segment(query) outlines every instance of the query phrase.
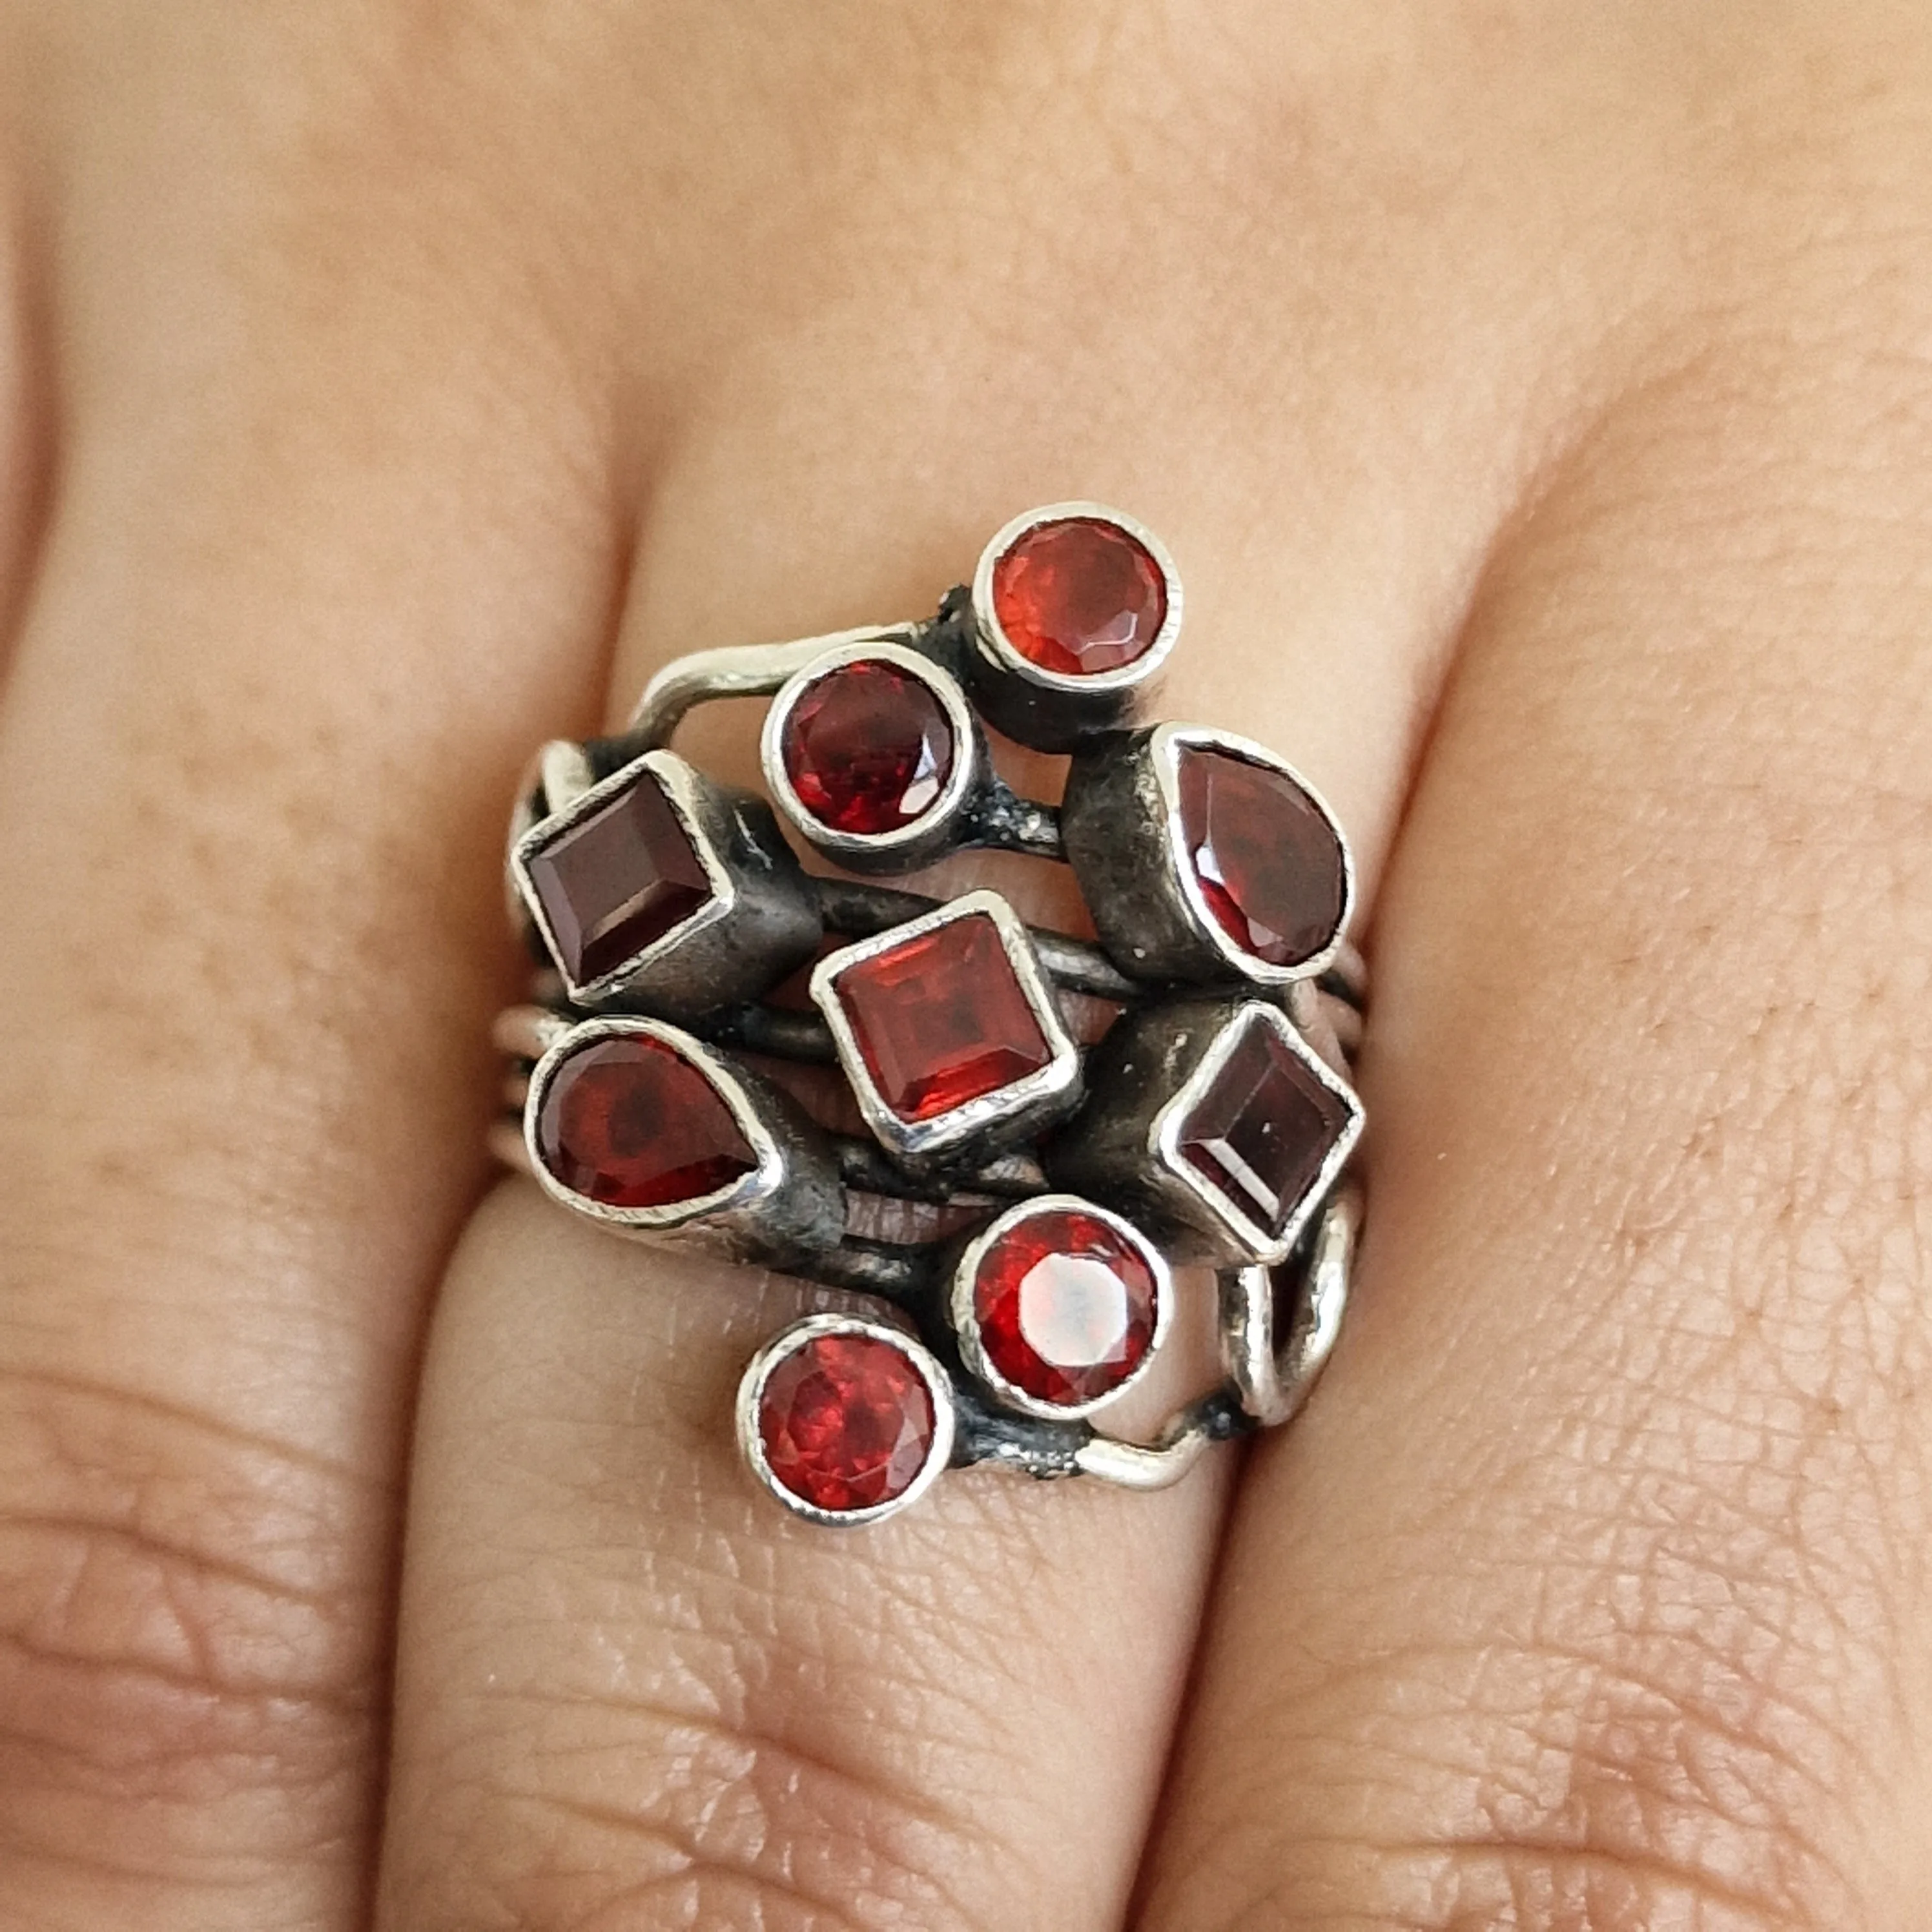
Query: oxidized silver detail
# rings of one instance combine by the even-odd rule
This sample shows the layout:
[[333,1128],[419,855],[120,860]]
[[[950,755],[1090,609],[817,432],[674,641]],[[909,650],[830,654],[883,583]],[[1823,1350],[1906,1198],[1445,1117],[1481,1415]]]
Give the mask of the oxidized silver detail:
[[[526,913],[550,953],[572,1004],[589,1009],[634,1003],[679,1018],[763,992],[815,951],[823,931],[816,890],[783,840],[768,805],[753,796],[714,784],[676,753],[662,750],[645,753],[524,829],[510,850],[510,874]],[[709,881],[710,896],[683,920],[614,968],[585,980],[576,979],[530,872],[532,859],[624,795],[645,775],[657,782]]]

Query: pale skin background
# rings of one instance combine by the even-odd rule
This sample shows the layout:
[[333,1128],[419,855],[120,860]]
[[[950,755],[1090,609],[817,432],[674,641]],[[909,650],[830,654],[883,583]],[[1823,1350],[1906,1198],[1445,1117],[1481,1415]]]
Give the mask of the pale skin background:
[[[1711,0],[1148,1],[3,0],[0,51],[0,1924],[9,1932],[1924,1932],[1932,1914],[1932,1459],[1926,1190],[1932,1158],[1932,26],[1923,6]],[[1155,1499],[966,1474],[874,1534],[824,1537],[762,1504],[736,1466],[728,1417],[739,1365],[802,1291],[608,1243],[485,1171],[488,1016],[516,982],[496,878],[506,798],[536,740],[596,728],[676,651],[922,610],[1015,509],[1075,494],[1120,503],[1167,537],[1190,586],[1170,708],[1279,746],[1338,804],[1370,886],[1372,1220],[1352,1327],[1297,1427]]]

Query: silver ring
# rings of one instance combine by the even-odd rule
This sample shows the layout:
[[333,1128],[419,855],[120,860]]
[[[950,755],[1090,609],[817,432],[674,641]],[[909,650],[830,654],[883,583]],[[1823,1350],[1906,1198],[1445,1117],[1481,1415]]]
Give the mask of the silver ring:
[[[947,1466],[992,1461],[1042,1478],[1083,1474],[1136,1489],[1175,1481],[1215,1442],[1287,1420],[1304,1402],[1340,1332],[1363,1210],[1353,1167],[1366,1121],[1352,1078],[1366,996],[1363,961],[1346,935],[1357,885],[1336,814],[1292,766],[1251,740],[1206,727],[1140,722],[1141,706],[1179,634],[1183,596],[1172,558],[1148,530],[1120,513],[1085,502],[1051,506],[1010,522],[932,619],[691,655],[655,676],[620,736],[542,747],[519,788],[506,862],[512,914],[537,961],[530,1004],[503,1015],[495,1037],[511,1064],[493,1148],[566,1208],[623,1238],[692,1240],[862,1297],[854,1310],[794,1322],[759,1350],[740,1384],[736,1427],[747,1465],[772,1496],[814,1523],[872,1523],[915,1502]],[[934,901],[874,881],[972,848],[1017,851],[1068,866],[1094,922],[1096,940],[1028,928],[997,892]],[[1094,1419],[1146,1378],[1173,1323],[1178,1269],[1214,1270],[1222,1378],[1142,1442],[1106,1435]],[[701,704],[746,696],[770,698],[759,746],[769,801],[716,784],[672,748],[678,724]],[[1018,796],[996,771],[986,729],[1072,757],[1058,805]],[[784,1062],[833,1068],[858,1132],[792,1090]],[[914,1203],[919,1239],[868,1235],[878,1198]],[[775,996],[808,968],[808,1002]],[[848,875],[811,870],[794,844]]]

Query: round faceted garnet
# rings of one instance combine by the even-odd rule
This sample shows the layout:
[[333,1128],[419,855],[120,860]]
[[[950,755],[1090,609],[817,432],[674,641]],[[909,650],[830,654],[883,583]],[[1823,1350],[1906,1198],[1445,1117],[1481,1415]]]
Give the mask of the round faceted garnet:
[[815,1508],[842,1514],[874,1508],[903,1496],[922,1473],[932,1448],[936,1424],[932,1394],[919,1368],[905,1350],[880,1336],[862,1330],[814,1334],[782,1358],[766,1377],[758,1402],[758,1427],[766,1463],[781,1486]]
[[1148,548],[1120,526],[1095,518],[1070,518],[1038,524],[1027,530],[996,562],[992,576],[994,615],[1007,640],[1023,657],[1046,671],[1090,677],[1134,663],[1151,648],[1166,619],[1168,591],[1162,573]]
[[937,694],[926,682],[890,661],[863,659],[836,668],[806,686],[791,708],[782,733],[782,752],[787,774],[800,801],[813,818],[830,829],[849,834],[877,835],[896,831],[925,816],[942,796],[953,767],[956,750],[952,726]]
[[974,1280],[974,1310],[980,1345],[989,1363],[1008,1383],[1041,1402],[1065,1406],[1090,1403],[1119,1388],[1140,1366],[1151,1346],[1159,1313],[1159,1288],[1154,1268],[1138,1246],[1101,1216],[1076,1210],[1050,1210],[1019,1219],[998,1236],[982,1253]]
[[596,1040],[566,1058],[555,1070],[544,1091],[536,1124],[537,1151],[547,1171],[564,1186],[598,1202],[622,1208],[660,1208],[699,1199],[727,1186],[758,1165],[754,1150],[724,1100],[704,1073],[662,1041],[649,1035],[622,1034]]
[[1178,752],[1180,818],[1186,858],[1210,914],[1238,949],[1271,965],[1288,968],[1315,957],[1335,940],[1346,909],[1346,872],[1342,845],[1330,822],[1306,791],[1287,775],[1215,746],[1184,745]]

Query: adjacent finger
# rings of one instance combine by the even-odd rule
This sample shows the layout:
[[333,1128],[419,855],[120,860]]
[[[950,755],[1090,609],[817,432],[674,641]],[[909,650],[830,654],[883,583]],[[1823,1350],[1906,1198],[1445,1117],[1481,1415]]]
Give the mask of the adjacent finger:
[[268,168],[240,98],[268,79],[245,35],[190,81],[110,92],[52,236],[64,455],[33,608],[0,720],[0,1922],[24,1927],[346,1928],[368,1888],[400,1460],[424,1298],[479,1175],[475,1127],[491,1076],[481,1042],[502,964],[496,855],[470,830],[496,819],[531,730],[563,727],[596,663],[610,589],[590,436],[554,365],[540,379],[534,329],[513,360],[496,340],[508,305],[423,291],[406,236],[377,222],[346,232],[302,199],[297,157]]
[[[1906,1928],[1932,1910],[1926,1668],[1929,1324],[1922,1209],[1932,1174],[1926,962],[1932,944],[1930,703],[1932,454],[1918,382],[1889,351],[1883,303],[1857,323],[1709,326],[1688,374],[1646,386],[1599,427],[1491,575],[1384,900],[1368,1079],[1378,1132],[1370,1236],[1352,1329],[1301,1428],[1256,1456],[1239,1503],[1199,1686],[1138,1922],[1152,1932],[1268,1925]],[[1834,255],[1790,280],[1833,309],[1845,259]],[[1774,343],[1831,339],[1802,361]]]

